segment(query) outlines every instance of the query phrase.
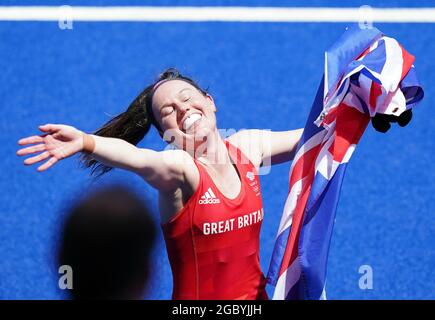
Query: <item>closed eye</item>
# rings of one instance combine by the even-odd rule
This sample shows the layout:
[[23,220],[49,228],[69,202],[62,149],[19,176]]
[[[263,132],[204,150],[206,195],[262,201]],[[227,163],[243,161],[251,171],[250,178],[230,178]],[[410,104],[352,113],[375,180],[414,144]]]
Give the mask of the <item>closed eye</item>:
[[168,106],[164,108],[161,111],[162,117],[167,116],[171,114],[175,111],[175,108],[172,106]]

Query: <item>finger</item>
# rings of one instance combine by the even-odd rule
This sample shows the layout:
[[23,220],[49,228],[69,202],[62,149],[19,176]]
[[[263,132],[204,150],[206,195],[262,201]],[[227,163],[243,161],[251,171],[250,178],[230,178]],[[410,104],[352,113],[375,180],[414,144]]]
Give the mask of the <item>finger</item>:
[[47,159],[49,156],[50,158],[50,153],[47,151],[37,156],[29,158],[25,160],[24,159],[24,164],[29,165],[31,165],[37,162]]
[[49,168],[55,164],[58,160],[57,158],[53,157],[52,158],[39,167],[38,168],[37,170],[40,172],[47,170]]
[[61,126],[54,124],[47,124],[39,126],[39,128],[40,130],[45,132],[50,131],[59,131],[61,128]]
[[40,144],[38,145],[29,147],[18,150],[16,154],[20,156],[21,156],[38,152],[46,150],[45,149],[45,144]]
[[43,135],[36,136],[32,136],[20,139],[18,142],[19,145],[22,145],[35,143],[39,143],[44,141],[43,138],[48,135],[47,134],[43,134]]

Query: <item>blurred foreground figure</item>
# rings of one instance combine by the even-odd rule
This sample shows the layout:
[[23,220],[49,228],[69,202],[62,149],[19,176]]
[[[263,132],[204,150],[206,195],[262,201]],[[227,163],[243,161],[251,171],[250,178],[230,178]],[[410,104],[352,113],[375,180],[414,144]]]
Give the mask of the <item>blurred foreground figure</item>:
[[74,206],[65,222],[59,253],[59,265],[69,265],[73,272],[73,289],[69,291],[73,299],[138,299],[142,298],[149,272],[149,256],[155,236],[155,229],[145,204],[133,193],[120,186],[116,186],[97,191],[86,197]]

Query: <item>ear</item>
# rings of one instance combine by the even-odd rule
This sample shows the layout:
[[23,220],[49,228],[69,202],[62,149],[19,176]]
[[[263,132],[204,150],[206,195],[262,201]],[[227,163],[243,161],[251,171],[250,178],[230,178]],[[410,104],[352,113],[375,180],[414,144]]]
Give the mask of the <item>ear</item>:
[[217,109],[213,99],[211,95],[209,94],[207,94],[206,97],[210,105],[210,106],[215,114],[217,111]]

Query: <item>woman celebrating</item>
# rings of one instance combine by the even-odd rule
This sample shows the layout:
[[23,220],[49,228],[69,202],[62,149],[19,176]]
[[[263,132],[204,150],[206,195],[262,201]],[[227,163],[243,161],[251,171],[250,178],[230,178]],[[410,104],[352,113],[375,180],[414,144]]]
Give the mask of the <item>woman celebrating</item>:
[[[216,107],[211,96],[192,80],[182,75],[176,69],[168,69],[136,98],[125,112],[112,119],[93,134],[87,134],[71,126],[50,124],[39,126],[43,134],[20,139],[19,145],[36,144],[18,150],[17,155],[41,153],[23,161],[28,166],[49,159],[37,169],[43,172],[60,160],[82,151],[82,162],[99,176],[116,167],[136,173],[159,192],[159,204],[161,223],[173,275],[173,299],[267,299],[265,288],[266,281],[260,267],[259,256],[259,239],[263,210],[259,180],[257,174],[260,166],[265,163],[273,164],[292,160],[303,129],[280,132],[256,130],[245,130],[236,133],[224,140],[219,134],[216,123]],[[177,148],[160,152],[135,147],[148,131],[151,125],[155,126],[162,138]]]

